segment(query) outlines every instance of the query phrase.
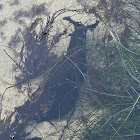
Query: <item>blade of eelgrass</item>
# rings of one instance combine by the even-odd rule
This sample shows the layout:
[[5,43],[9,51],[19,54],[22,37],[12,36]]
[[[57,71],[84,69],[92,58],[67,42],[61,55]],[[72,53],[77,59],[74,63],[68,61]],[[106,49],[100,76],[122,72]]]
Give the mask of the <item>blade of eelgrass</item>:
[[140,98],[140,94],[137,99],[131,109],[131,110],[121,125],[116,132],[116,134],[115,132],[111,139],[112,140],[117,133],[118,131],[119,133],[119,131],[124,124],[127,120],[131,114],[136,105]]
[[125,61],[126,60],[122,59],[122,63],[125,68],[130,76],[137,82],[139,83],[137,84],[140,84],[140,80],[132,74],[128,68],[127,67],[125,63]]

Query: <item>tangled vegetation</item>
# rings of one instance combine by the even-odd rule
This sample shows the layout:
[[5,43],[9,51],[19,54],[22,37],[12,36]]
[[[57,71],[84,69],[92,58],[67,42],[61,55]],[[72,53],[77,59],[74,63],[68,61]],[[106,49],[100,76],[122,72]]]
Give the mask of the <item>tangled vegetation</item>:
[[[90,42],[91,47],[88,54],[89,64],[88,74],[90,77],[90,84],[88,89],[88,92],[99,109],[105,110],[97,123],[90,121],[86,124],[86,128],[85,139],[114,140],[127,140],[131,139],[135,140],[140,138],[140,120],[139,122],[140,114],[139,110],[140,90],[140,32],[139,28],[140,24],[140,17],[139,19],[140,10],[138,6],[140,4],[138,0],[130,1],[121,0],[107,1],[101,0],[99,4],[95,7],[85,6],[85,11],[90,14],[95,14],[95,16],[99,18],[105,28],[105,31],[101,37],[96,34],[95,36],[96,41],[93,46]],[[96,54],[93,56],[93,52]]]

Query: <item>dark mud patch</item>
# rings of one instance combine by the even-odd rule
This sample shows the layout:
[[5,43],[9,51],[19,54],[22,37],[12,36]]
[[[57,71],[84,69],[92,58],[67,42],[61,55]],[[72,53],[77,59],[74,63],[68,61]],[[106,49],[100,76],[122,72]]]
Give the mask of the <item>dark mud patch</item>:
[[20,4],[19,1],[20,0],[15,0],[11,3],[10,4],[11,6]]
[[3,8],[3,4],[0,4],[0,10],[4,9]]
[[10,42],[9,41],[8,46],[10,49],[17,48],[19,44],[21,41],[21,39],[19,35],[20,30],[17,30],[15,34],[15,35],[12,36]]
[[6,40],[6,38],[4,32],[0,32],[0,37],[3,39],[1,40]]
[[43,14],[49,15],[48,14],[48,13],[44,3],[43,3],[39,5],[33,5],[30,10],[26,11],[28,10],[22,10],[24,9],[15,12],[14,15],[15,16],[14,19],[16,22],[22,23],[23,21],[22,22],[21,18],[26,17],[31,18],[31,19],[38,15]]
[[7,20],[1,20],[0,23],[0,27],[4,26],[7,22]]

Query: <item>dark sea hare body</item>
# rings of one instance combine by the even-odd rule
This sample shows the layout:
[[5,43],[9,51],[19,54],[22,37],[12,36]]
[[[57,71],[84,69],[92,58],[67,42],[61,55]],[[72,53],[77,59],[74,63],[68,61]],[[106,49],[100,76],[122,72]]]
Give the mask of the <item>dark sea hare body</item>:
[[63,59],[55,66],[51,72],[50,76],[47,80],[44,87],[43,91],[40,96],[38,100],[32,104],[29,99],[25,104],[26,105],[16,108],[16,109],[20,116],[27,119],[32,120],[32,119],[42,121],[47,120],[49,121],[60,118],[67,114],[75,105],[75,103],[78,97],[79,87],[78,87],[81,82],[82,82],[84,78],[83,75],[86,71],[86,33],[88,29],[92,29],[96,27],[98,24],[98,20],[95,24],[86,26],[77,22],[73,21],[70,17],[65,17],[64,20],[66,20],[73,24],[75,26],[75,30],[71,35],[71,40],[69,46],[67,50],[67,55],[63,57]]
[[[74,21],[69,17],[65,17],[64,20],[66,20],[73,24],[75,26],[75,30],[71,35],[71,40],[69,46],[67,50],[67,55],[63,57],[53,69],[51,73],[44,86],[44,88],[40,96],[36,101],[32,102],[29,100],[22,106],[18,107],[15,109],[18,113],[18,116],[22,118],[24,120],[36,120],[40,122],[43,121],[50,121],[56,119],[62,118],[65,115],[75,107],[75,104],[79,94],[79,86],[84,79],[83,75],[86,71],[86,33],[88,29],[91,29],[96,28],[97,24],[98,26],[98,20],[95,24],[87,26],[84,25]],[[30,62],[28,66],[28,62],[26,62],[26,66],[29,67],[30,72],[34,72],[35,71],[30,68],[34,66],[34,62]],[[14,131],[21,131],[17,133],[20,134],[22,131],[23,133],[24,125],[17,130]],[[37,56],[32,55],[29,57],[36,57],[35,61],[42,58]],[[13,129],[12,126],[6,131],[8,132]],[[42,63],[43,63],[44,67],[47,67],[44,63],[44,59]],[[22,134],[22,138],[26,136],[26,134]],[[36,91],[36,92],[40,91],[41,87]],[[37,70],[37,73],[39,73],[39,70]],[[0,139],[2,136],[1,134]],[[39,65],[39,63],[36,64]]]

